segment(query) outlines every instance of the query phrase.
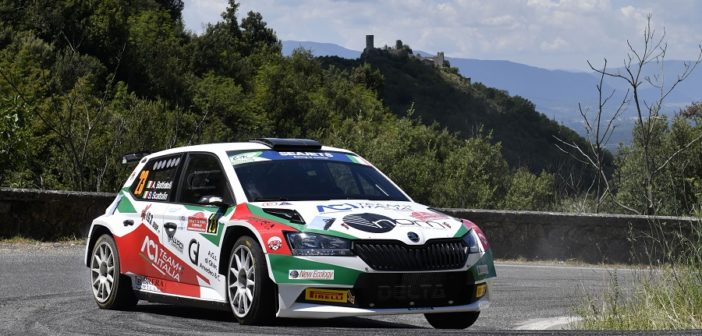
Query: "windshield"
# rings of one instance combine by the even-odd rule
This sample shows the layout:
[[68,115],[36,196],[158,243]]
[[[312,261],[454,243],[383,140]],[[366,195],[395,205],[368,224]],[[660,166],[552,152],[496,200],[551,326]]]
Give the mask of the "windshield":
[[262,152],[229,153],[230,160],[249,201],[255,202],[270,201],[296,201],[350,199],[403,201],[409,201],[400,190],[374,168],[356,156],[341,153],[323,152],[312,152],[308,153],[290,152],[260,151]]

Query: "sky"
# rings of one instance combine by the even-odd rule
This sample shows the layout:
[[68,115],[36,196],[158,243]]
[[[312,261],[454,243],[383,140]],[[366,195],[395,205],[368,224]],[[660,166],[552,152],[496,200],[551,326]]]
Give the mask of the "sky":
[[[260,12],[269,26],[275,30],[279,39],[333,43],[354,50],[362,50],[365,45],[365,34],[375,35],[375,46],[394,45],[398,38],[413,49],[432,53],[443,51],[449,57],[513,61],[543,68],[582,71],[587,71],[587,60],[600,65],[605,57],[611,66],[622,66],[627,50],[627,39],[635,46],[641,45],[648,14],[652,14],[652,25],[659,34],[665,32],[668,45],[666,59],[696,59],[702,39],[702,0],[523,0],[446,0],[442,1],[396,0],[377,1],[367,0],[240,0],[240,19],[249,11]],[[214,23],[221,19],[220,13],[227,7],[227,0],[186,0],[183,16],[187,28],[196,33],[202,33],[207,23]]]

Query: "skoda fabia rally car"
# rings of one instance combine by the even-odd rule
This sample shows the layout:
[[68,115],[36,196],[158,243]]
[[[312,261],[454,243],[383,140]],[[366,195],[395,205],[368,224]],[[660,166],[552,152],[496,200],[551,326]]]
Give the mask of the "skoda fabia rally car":
[[496,275],[488,242],[479,228],[470,221],[458,219],[416,203],[370,163],[351,151],[323,146],[314,140],[268,138],[245,143],[212,144],[171,149],[152,154],[128,154],[122,161],[138,161],[137,166],[105,214],[95,219],[90,230],[85,259],[89,268],[93,296],[100,308],[123,309],[135,305],[140,300],[197,304],[208,307],[230,309],[241,324],[264,324],[276,317],[323,318],[385,314],[423,313],[430,324],[437,328],[466,328],[475,322],[481,310],[489,305],[488,279]]

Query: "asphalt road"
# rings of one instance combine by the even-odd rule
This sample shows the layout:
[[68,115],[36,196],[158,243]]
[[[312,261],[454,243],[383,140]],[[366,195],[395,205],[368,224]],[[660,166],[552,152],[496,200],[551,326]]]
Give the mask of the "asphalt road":
[[[421,335],[435,332],[421,315],[405,315],[368,318],[348,318],[328,320],[279,320],[275,326],[265,327],[240,326],[229,313],[177,306],[140,302],[135,311],[118,311],[98,310],[89,290],[88,269],[82,264],[83,246],[54,245],[0,245],[0,335],[48,334],[53,335],[91,334],[100,335],[143,335],[166,334],[170,335],[229,334],[344,335],[374,334]],[[593,267],[579,267],[559,265],[497,263],[498,278],[491,284],[492,306],[482,313],[476,324],[466,331],[441,333],[454,333],[503,334],[510,330],[544,328],[562,329],[569,316],[574,316],[572,308],[586,298],[588,293],[595,293],[606,289],[611,272],[617,272],[625,286],[633,272],[629,270],[616,270]]]

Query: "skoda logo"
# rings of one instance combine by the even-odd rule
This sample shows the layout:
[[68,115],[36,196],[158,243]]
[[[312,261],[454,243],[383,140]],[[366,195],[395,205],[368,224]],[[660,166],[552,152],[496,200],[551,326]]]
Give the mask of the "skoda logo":
[[415,242],[415,243],[419,241],[419,237],[417,233],[413,232],[408,232],[407,235],[410,240],[410,241]]

